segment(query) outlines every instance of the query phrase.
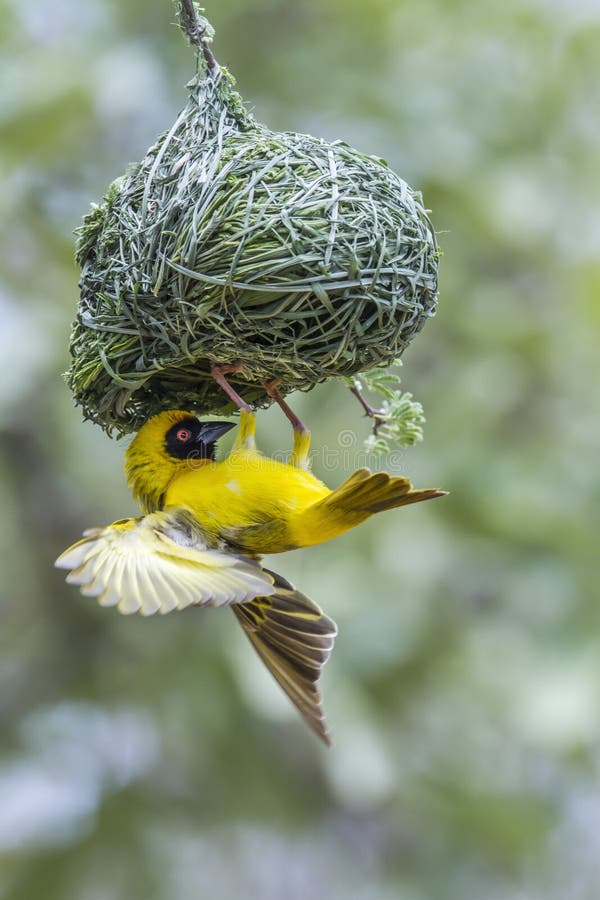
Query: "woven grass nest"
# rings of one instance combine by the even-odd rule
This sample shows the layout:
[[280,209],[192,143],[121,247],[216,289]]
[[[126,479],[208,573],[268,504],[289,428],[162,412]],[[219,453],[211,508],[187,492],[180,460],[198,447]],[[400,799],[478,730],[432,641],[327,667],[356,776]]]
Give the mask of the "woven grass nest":
[[91,209],[78,233],[77,260],[81,267],[81,298],[71,340],[72,365],[66,378],[85,415],[110,432],[124,433],[140,426],[149,416],[167,407],[193,408],[203,414],[228,413],[233,407],[210,375],[210,363],[242,360],[243,370],[229,379],[252,405],[267,405],[270,401],[259,381],[279,377],[281,393],[308,389],[327,378],[353,375],[396,359],[436,309],[438,253],[435,235],[420,197],[381,160],[360,153],[341,141],[329,142],[303,134],[274,132],[254,120],[233,88],[232,76],[216,64],[209,47],[213,31],[189,1],[181,3],[181,24],[197,47],[198,71],[189,85],[189,100],[168,132],[160,136],[144,157],[111,185],[102,203]]

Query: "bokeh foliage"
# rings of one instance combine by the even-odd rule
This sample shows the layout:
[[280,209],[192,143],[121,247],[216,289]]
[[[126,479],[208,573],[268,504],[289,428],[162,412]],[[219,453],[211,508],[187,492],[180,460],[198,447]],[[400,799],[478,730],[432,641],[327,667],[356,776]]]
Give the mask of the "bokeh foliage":
[[[431,205],[443,250],[440,311],[404,357],[403,383],[426,407],[425,442],[388,461],[390,467],[452,491],[449,499],[384,515],[332,544],[272,561],[339,621],[339,643],[325,676],[326,702],[337,745],[324,752],[278,695],[228,614],[192,611],[156,621],[120,618],[67,590],[51,561],[83,528],[133,512],[121,475],[122,448],[80,418],[59,375],[67,366],[67,335],[77,296],[72,233],[91,200],[172,121],[192,69],[167,0],[0,1],[0,117],[0,433],[2,586],[0,676],[0,897],[4,900],[307,898],[335,900],[596,900],[600,873],[600,612],[598,604],[600,263],[599,99],[600,7],[596,0],[514,0],[500,5],[489,0],[300,0],[220,0],[207,10],[217,30],[218,58],[235,70],[241,90],[270,127],[311,132],[383,156]],[[336,484],[359,463],[367,424],[342,385],[325,385],[295,401],[314,432],[316,472]],[[260,420],[261,444],[273,453],[290,442],[285,422],[271,409]]]

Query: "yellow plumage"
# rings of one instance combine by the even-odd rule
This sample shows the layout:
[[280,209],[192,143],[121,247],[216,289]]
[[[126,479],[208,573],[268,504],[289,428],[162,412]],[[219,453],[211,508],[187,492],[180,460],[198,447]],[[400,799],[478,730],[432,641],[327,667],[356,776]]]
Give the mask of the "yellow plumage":
[[330,539],[354,527],[376,512],[440,496],[445,493],[436,489],[415,491],[408,479],[359,469],[334,492],[307,470],[309,434],[297,435],[293,454],[296,466],[277,461],[259,454],[254,442],[255,415],[242,411],[238,436],[229,456],[220,462],[209,459],[179,459],[167,453],[164,446],[165,433],[179,421],[189,419],[190,413],[169,411],[156,416],[140,430],[127,452],[126,469],[130,486],[145,509],[167,508],[184,508],[190,511],[206,533],[225,540],[243,550],[257,554],[274,553],[314,545]]

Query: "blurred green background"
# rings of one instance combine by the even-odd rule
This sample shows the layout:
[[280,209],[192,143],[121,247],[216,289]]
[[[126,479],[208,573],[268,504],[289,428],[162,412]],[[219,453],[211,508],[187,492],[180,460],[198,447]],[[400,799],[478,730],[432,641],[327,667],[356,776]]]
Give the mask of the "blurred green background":
[[[176,29],[170,0],[0,0],[0,498],[2,598],[0,633],[0,897],[4,900],[282,900],[597,900],[600,880],[600,624],[598,547],[600,490],[598,403],[600,331],[600,1],[592,0],[215,0],[206,10],[217,30],[216,57],[234,71],[244,97],[270,126],[342,139],[382,157],[426,197],[443,249],[440,311],[405,355],[403,382],[426,405],[426,441],[391,462],[422,486],[438,484],[452,492],[447,499],[381,516],[329,545],[271,561],[337,620],[341,633],[323,682],[335,747],[322,749],[269,679],[230,614],[194,611],[155,620],[119,617],[66,587],[52,560],[81,530],[134,512],[121,471],[122,447],[80,418],[59,375],[68,366],[67,339],[78,296],[72,232],[93,199],[168,126],[183,103],[193,57]],[[313,430],[316,450],[341,453],[332,470],[317,453],[315,470],[336,485],[358,464],[366,423],[344,386],[330,383],[294,400]],[[289,445],[288,429],[277,410],[259,419],[261,444],[270,452]]]

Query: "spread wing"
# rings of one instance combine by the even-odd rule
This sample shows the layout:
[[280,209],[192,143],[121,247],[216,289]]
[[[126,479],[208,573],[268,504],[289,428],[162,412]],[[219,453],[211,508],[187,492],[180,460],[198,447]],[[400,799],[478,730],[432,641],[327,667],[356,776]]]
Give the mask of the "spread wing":
[[259,596],[268,596],[274,592],[273,577],[252,560],[216,549],[208,549],[204,541],[172,513],[159,512],[140,518],[123,519],[104,528],[92,529],[84,533],[84,538],[67,549],[54,564],[59,568],[70,570],[66,582],[79,586],[82,594],[96,598],[102,606],[115,606],[124,614],[139,612],[143,615],[161,614],[195,605],[216,606],[249,602]]
[[262,597],[231,608],[259,656],[311,728],[327,745],[331,743],[327,729],[318,683],[321,671],[332,651],[337,630],[335,623],[314,603],[282,578],[271,571],[275,584],[275,591],[269,597]]

